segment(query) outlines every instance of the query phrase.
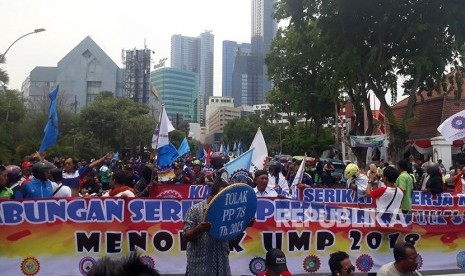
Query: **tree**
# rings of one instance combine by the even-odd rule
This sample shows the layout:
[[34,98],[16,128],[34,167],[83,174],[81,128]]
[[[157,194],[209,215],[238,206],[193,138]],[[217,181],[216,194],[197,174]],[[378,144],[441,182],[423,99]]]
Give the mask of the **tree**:
[[284,30],[280,30],[272,44],[271,50],[266,59],[266,63],[268,67],[268,72],[276,87],[269,95],[268,100],[278,112],[282,112],[287,114],[291,127],[295,125],[297,118],[302,117],[306,119],[306,124],[310,122],[314,126],[316,131],[320,131],[324,121],[329,117],[334,117],[334,105],[338,95],[337,87],[333,87],[329,86],[326,80],[322,81],[326,73],[330,79],[332,72],[324,70],[322,59],[322,46],[319,39],[319,31],[315,24],[308,24],[298,28],[294,26],[290,26]]
[[134,151],[136,146],[149,146],[155,123],[155,119],[149,116],[149,107],[145,105],[136,103],[127,98],[116,98],[110,93],[102,92],[93,102],[81,111],[81,130],[90,133],[97,139],[101,153],[106,146],[114,150],[120,150],[124,148],[130,148]]
[[231,144],[241,141],[244,149],[244,145],[250,145],[252,142],[255,134],[257,130],[258,126],[253,124],[250,120],[239,119],[235,119],[230,121],[224,126],[223,137],[224,142]]
[[[338,91],[349,91],[355,99],[364,102],[369,91],[373,91],[384,109],[391,129],[391,159],[399,159],[402,146],[408,134],[408,120],[412,118],[417,94],[439,88],[446,82],[445,72],[448,67],[452,67],[456,70],[462,70],[464,47],[464,32],[463,19],[465,15],[465,1],[425,1],[415,0],[409,1],[381,0],[368,1],[356,0],[298,1],[284,0],[279,2],[277,16],[281,19],[290,18],[290,25],[298,31],[300,36],[305,36],[310,26],[316,26],[319,30],[318,40],[321,52],[320,62],[324,63],[324,68],[333,72],[333,76],[328,83],[339,88]],[[392,110],[386,98],[389,92],[394,100],[397,95],[397,80],[403,80],[404,93],[409,96],[409,104],[404,118],[399,122],[395,120]],[[365,109],[370,106],[365,103]]]
[[16,154],[15,150],[17,143],[16,137],[18,127],[21,123],[26,113],[25,100],[17,90],[6,90],[1,92],[0,93],[0,158],[0,162],[5,163],[9,163],[13,159],[14,161]]
[[[9,80],[9,78],[8,74],[4,69],[0,68],[0,85],[2,86],[8,84]],[[0,57],[0,64],[4,64],[5,62],[5,58],[2,53]]]

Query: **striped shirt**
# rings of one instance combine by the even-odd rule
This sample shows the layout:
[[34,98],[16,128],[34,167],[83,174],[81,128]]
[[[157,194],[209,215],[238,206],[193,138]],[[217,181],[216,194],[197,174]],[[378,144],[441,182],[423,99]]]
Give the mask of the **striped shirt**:
[[[228,241],[217,241],[204,232],[194,240],[187,243],[187,271],[186,275],[205,276],[230,276],[231,274],[229,263],[229,254],[230,250]],[[191,230],[201,223],[203,220],[204,213],[208,205],[206,199],[192,206],[187,212],[184,221],[184,231]]]

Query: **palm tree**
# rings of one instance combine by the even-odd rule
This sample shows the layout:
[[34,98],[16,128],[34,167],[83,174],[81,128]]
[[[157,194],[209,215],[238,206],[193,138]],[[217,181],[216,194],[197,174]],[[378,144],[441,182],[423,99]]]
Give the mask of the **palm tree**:
[[[9,77],[7,73],[4,69],[0,68],[0,85],[6,85],[9,81]],[[5,63],[5,59],[3,55],[3,53],[0,57],[0,64],[4,64]]]

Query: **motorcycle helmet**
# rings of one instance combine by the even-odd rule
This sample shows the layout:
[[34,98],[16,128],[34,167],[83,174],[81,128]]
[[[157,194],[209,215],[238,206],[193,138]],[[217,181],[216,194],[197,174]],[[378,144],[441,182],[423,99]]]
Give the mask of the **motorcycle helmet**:
[[347,165],[344,171],[344,178],[347,180],[349,180],[360,175],[359,167],[355,164],[353,163],[351,163]]

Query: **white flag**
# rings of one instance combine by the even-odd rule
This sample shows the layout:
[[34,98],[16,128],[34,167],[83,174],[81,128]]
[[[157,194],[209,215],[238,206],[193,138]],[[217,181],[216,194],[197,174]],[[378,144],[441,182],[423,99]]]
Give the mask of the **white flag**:
[[291,185],[292,186],[296,185],[302,182],[302,181],[305,171],[306,156],[305,156],[301,163],[293,181]]
[[254,149],[252,159],[252,163],[251,167],[249,171],[253,172],[260,169],[260,170],[264,169],[265,165],[265,162],[268,156],[268,152],[266,144],[262,133],[260,128],[259,128],[250,147],[250,149]]
[[164,106],[163,105],[162,111],[162,115],[160,120],[160,124],[158,141],[157,148],[159,149],[164,146],[170,144],[168,134],[175,129],[171,123],[168,117]]
[[292,192],[292,196],[295,197],[297,193],[297,185],[302,182],[303,177],[305,172],[306,157],[306,153],[301,163],[297,172],[294,178],[290,188]]
[[447,141],[452,142],[455,140],[457,140],[461,139],[465,137],[465,110],[463,110],[459,112],[446,119],[437,129]]

